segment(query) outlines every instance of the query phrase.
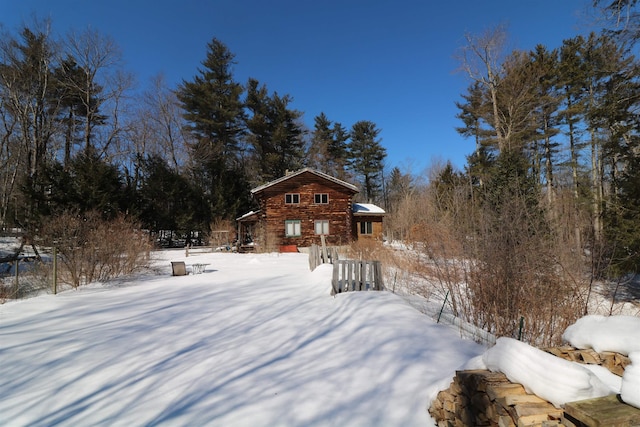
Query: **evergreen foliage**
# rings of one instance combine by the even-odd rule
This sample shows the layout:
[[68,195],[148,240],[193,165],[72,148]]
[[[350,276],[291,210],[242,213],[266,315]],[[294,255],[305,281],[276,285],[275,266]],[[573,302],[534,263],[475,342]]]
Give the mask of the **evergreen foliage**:
[[286,171],[299,169],[304,164],[304,142],[302,138],[303,132],[299,123],[302,113],[288,108],[293,99],[288,95],[280,96],[276,93],[269,95],[265,85],[260,86],[256,79],[250,79],[247,86],[247,93],[246,106],[250,113],[246,121],[249,141],[252,147],[252,164],[257,173],[253,180],[255,184],[267,182],[285,175]]
[[328,174],[342,179],[346,179],[346,167],[348,152],[348,143],[349,135],[345,128],[338,122],[332,123],[323,112],[314,118],[314,128],[312,133],[310,146],[308,152],[308,165]]
[[332,130],[332,136],[328,148],[328,163],[330,167],[329,172],[330,173],[343,180],[348,178],[346,167],[348,163],[349,147],[348,141],[349,139],[349,134],[340,122],[334,122]]
[[208,213],[204,209],[206,205],[200,192],[191,183],[186,176],[181,175],[169,167],[166,160],[157,155],[152,155],[142,159],[141,185],[138,191],[139,197],[138,215],[143,227],[154,232],[158,232],[162,230],[173,230],[185,232],[193,230],[204,230],[207,226]]
[[184,110],[184,116],[188,123],[188,129],[193,136],[194,142],[189,146],[193,165],[192,171],[193,177],[203,193],[209,209],[209,220],[216,217],[227,218],[235,218],[241,206],[245,206],[248,199],[248,187],[240,159],[240,142],[245,132],[244,126],[245,114],[242,100],[243,86],[233,80],[232,68],[234,61],[234,56],[222,42],[214,38],[208,45],[206,58],[202,63],[203,67],[191,82],[183,81],[178,90],[177,94]]
[[122,175],[116,166],[102,160],[92,146],[75,155],[66,169],[60,162],[55,162],[47,166],[39,180],[39,185],[46,190],[40,198],[35,193],[32,198],[37,201],[38,213],[42,217],[59,214],[66,211],[72,211],[82,213],[92,211],[99,213],[105,220],[114,218],[128,207],[127,190]]
[[349,167],[354,174],[361,182],[364,190],[362,196],[364,200],[373,202],[377,201],[381,194],[383,166],[386,155],[386,149],[382,146],[378,137],[380,131],[372,121],[359,121],[354,124],[350,133],[349,154]]
[[[361,185],[361,199],[383,204],[391,213],[416,189],[412,177],[393,168],[387,183],[382,179],[386,151],[379,138],[381,132],[372,121],[358,121],[348,130],[323,112],[316,116],[307,142],[302,112],[292,108],[293,97],[268,91],[266,85],[250,78],[245,86],[234,80],[235,55],[216,37],[207,44],[203,64],[191,80],[184,80],[175,90],[176,99],[144,97],[144,102],[153,104],[147,115],[162,115],[172,103],[181,107],[184,121],[167,116],[165,121],[138,123],[138,117],[119,117],[108,111],[109,83],[96,72],[101,63],[82,56],[82,36],[73,43],[55,39],[46,25],[35,25],[2,37],[0,52],[0,223],[36,230],[45,218],[60,212],[96,210],[110,219],[123,210],[138,216],[149,229],[207,229],[214,218],[231,220],[253,208],[249,189],[306,165]],[[468,208],[474,221],[488,212],[482,229],[500,233],[500,223],[509,220],[515,205],[526,212],[528,222],[515,242],[524,241],[533,229],[538,237],[565,239],[581,257],[601,247],[610,270],[592,269],[597,275],[630,273],[638,268],[640,232],[637,228],[640,121],[637,113],[640,102],[640,67],[628,48],[638,40],[631,21],[626,27],[567,39],[556,50],[540,45],[529,51],[501,52],[504,33],[497,31],[488,39],[472,39],[489,49],[482,75],[477,74],[457,104],[461,123],[458,132],[476,143],[462,174],[447,165],[431,186],[445,211],[458,203]],[[637,16],[637,0],[613,1],[597,0],[593,2],[620,16]],[[184,123],[179,145],[174,145],[175,131]],[[87,33],[88,40],[100,41],[99,37]],[[101,130],[113,125],[110,136]]]
[[402,200],[409,196],[413,189],[413,184],[411,176],[408,174],[403,174],[398,167],[394,167],[391,171],[386,190],[387,190],[387,194],[385,206],[385,210],[390,213],[394,213],[399,205],[400,205]]
[[638,65],[625,49],[608,36],[591,33],[588,37],[578,36],[564,41],[558,50],[550,50],[538,45],[532,52],[514,52],[506,57],[493,78],[497,84],[490,87],[474,79],[458,106],[463,125],[457,131],[476,140],[476,151],[468,158],[467,171],[473,184],[479,188],[496,184],[496,171],[502,168],[499,163],[508,150],[510,156],[521,155],[523,168],[520,174],[534,180],[540,197],[545,197],[548,215],[558,221],[568,213],[573,231],[572,239],[577,251],[605,247],[604,253],[614,253],[612,248],[621,246],[610,237],[622,235],[612,230],[603,230],[620,222],[606,218],[618,211],[612,207],[627,202],[629,198],[619,199],[622,174],[629,179],[630,166],[637,155],[632,143],[637,137],[639,130],[636,111],[640,100]]
[[329,147],[333,138],[331,127],[331,122],[327,117],[323,111],[319,115],[314,118],[314,127],[311,135],[310,144],[308,149],[307,162],[308,166],[323,172],[329,173],[329,167],[328,163],[329,155]]

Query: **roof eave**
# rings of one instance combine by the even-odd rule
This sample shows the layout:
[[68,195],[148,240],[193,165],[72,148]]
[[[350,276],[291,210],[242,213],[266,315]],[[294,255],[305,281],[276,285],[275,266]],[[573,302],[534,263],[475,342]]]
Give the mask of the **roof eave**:
[[260,192],[270,187],[302,174],[303,173],[308,172],[320,177],[328,180],[347,188],[355,193],[359,192],[358,188],[354,185],[341,180],[324,173],[311,168],[307,167],[291,173],[277,179],[264,184],[255,188],[250,191],[252,195]]

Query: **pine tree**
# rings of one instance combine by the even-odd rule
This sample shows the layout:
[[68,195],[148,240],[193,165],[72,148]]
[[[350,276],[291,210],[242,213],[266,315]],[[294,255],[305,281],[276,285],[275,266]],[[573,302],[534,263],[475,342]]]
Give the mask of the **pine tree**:
[[488,101],[488,95],[480,82],[474,81],[467,90],[468,94],[461,96],[466,102],[456,102],[456,106],[461,110],[456,117],[462,120],[464,126],[456,128],[457,132],[464,137],[473,137],[475,144],[475,150],[467,159],[467,170],[473,181],[478,185],[482,185],[485,180],[489,170],[494,162],[498,147],[496,142],[495,135],[488,127],[488,124],[491,120],[491,107]]
[[333,133],[331,127],[332,123],[327,117],[323,111],[319,115],[314,118],[314,126],[310,140],[310,145],[308,151],[308,158],[307,165],[323,172],[331,174],[329,163],[329,148],[333,139]]
[[[59,120],[64,128],[64,166],[68,167],[74,152],[74,147],[84,142],[85,149],[91,142],[91,130],[97,126],[105,124],[107,117],[99,112],[101,101],[96,97],[102,90],[101,86],[85,82],[87,75],[78,65],[73,57],[69,56],[55,70],[56,93],[59,100],[61,110]],[[85,91],[87,87],[91,88],[87,95]],[[85,132],[83,136],[81,130]]]
[[104,219],[111,219],[128,208],[128,192],[122,175],[116,166],[100,158],[94,147],[90,147],[76,154],[66,166],[59,162],[53,161],[49,163],[40,176],[39,181],[48,191],[40,194],[35,192],[29,195],[36,203],[40,217],[53,216],[66,211],[71,211],[81,213],[92,211],[98,212]]
[[201,193],[190,183],[187,178],[169,167],[166,160],[157,155],[150,155],[141,160],[141,185],[139,191],[139,217],[144,227],[154,232],[165,230],[175,230],[188,231],[196,229],[205,229],[208,225],[207,220],[208,214],[202,209],[205,205],[201,199]]
[[267,161],[270,166],[268,173],[270,174],[270,179],[275,179],[285,175],[287,170],[295,170],[300,168],[303,164],[303,160],[305,156],[304,147],[304,143],[302,139],[303,132],[301,128],[299,120],[302,115],[299,111],[288,108],[293,99],[288,95],[280,96],[275,92],[271,98],[272,113],[274,118],[273,123],[274,127],[272,143],[274,150],[269,157],[267,155]]
[[265,85],[261,85],[257,79],[249,78],[247,85],[247,93],[245,103],[247,109],[249,113],[246,118],[247,140],[251,149],[251,162],[249,166],[252,178],[251,182],[254,186],[269,181],[263,177],[263,159],[272,151],[271,144],[273,131],[271,121],[270,103],[268,91]]
[[330,166],[329,172],[338,178],[343,180],[348,179],[347,171],[346,168],[348,160],[348,144],[349,134],[340,122],[335,122],[332,129],[332,137],[328,149],[328,162]]
[[363,196],[365,200],[373,202],[378,199],[382,185],[382,175],[384,163],[386,156],[386,149],[379,143],[382,142],[378,138],[380,131],[372,121],[358,121],[353,126],[350,134],[349,155],[349,165],[354,174],[361,182],[364,188]]
[[190,147],[190,153],[193,165],[193,175],[204,194],[208,204],[211,218],[233,218],[248,206],[249,188],[240,160],[239,145],[244,132],[244,105],[241,99],[243,86],[233,80],[232,69],[235,57],[222,42],[214,38],[208,45],[206,58],[202,63],[203,67],[191,82],[183,81],[177,92],[190,131],[195,141]]
[[461,111],[455,116],[462,121],[464,126],[458,127],[455,130],[464,137],[473,138],[475,145],[475,151],[478,155],[482,146],[488,147],[491,142],[490,135],[492,133],[485,128],[490,109],[486,101],[486,95],[483,91],[483,87],[479,82],[475,81],[467,88],[467,94],[461,95],[465,102],[456,102],[456,107]]
[[346,167],[348,146],[347,141],[349,137],[348,133],[339,122],[332,123],[323,112],[314,119],[314,128],[311,138],[311,143],[308,154],[309,160],[309,165],[328,174],[342,179],[346,178],[345,165]]
[[408,174],[403,174],[398,167],[394,167],[391,171],[389,178],[388,184],[386,189],[388,194],[386,198],[388,202],[385,206],[385,210],[390,213],[394,213],[401,202],[403,200],[409,196],[413,189],[412,177]]
[[284,176],[287,170],[294,170],[302,167],[305,154],[302,137],[303,133],[299,120],[301,113],[288,107],[292,100],[289,95],[279,96],[276,92],[270,95],[265,85],[261,86],[257,80],[250,79],[247,86],[247,93],[246,106],[250,113],[246,121],[248,133],[247,138],[253,149],[253,168],[256,172],[253,183],[262,183]]
[[605,223],[605,236],[611,247],[610,254],[611,261],[608,270],[610,277],[618,277],[628,274],[636,274],[640,269],[640,158],[633,156],[627,163],[626,169],[621,175],[617,184],[618,192],[613,195],[607,206],[604,217]]
[[554,200],[554,170],[559,149],[559,144],[553,138],[560,133],[559,124],[559,113],[561,98],[558,85],[558,50],[548,51],[543,45],[538,45],[531,54],[532,66],[536,69],[536,73],[539,77],[536,90],[537,98],[537,107],[534,112],[534,118],[536,125],[536,137],[535,146],[531,149],[534,157],[534,176],[540,175],[541,180],[544,169],[544,180],[546,187],[548,206],[551,207]]

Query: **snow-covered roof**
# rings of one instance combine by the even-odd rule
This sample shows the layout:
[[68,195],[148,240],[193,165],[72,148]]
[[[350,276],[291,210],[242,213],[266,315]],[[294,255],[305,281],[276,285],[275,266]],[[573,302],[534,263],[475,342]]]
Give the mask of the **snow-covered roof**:
[[259,213],[259,209],[258,211],[253,211],[253,210],[251,211],[246,213],[237,218],[236,217],[236,221],[239,221],[247,218],[258,213]]
[[254,194],[262,191],[267,188],[300,175],[306,172],[311,173],[315,175],[345,187],[355,192],[359,191],[357,187],[354,185],[341,180],[324,173],[311,168],[304,168],[297,171],[287,174],[284,176],[272,181],[257,187],[251,190],[251,193]]
[[385,211],[377,205],[365,203],[354,203],[352,209],[353,213],[356,215],[384,215]]

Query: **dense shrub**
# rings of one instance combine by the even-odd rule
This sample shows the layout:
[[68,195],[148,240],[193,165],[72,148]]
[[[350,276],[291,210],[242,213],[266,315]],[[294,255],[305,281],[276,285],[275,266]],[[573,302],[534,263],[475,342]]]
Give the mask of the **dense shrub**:
[[132,273],[148,265],[150,251],[152,246],[148,235],[141,230],[135,222],[121,214],[110,221],[103,220],[97,212],[90,212],[81,214],[74,212],[66,212],[49,220],[41,233],[44,245],[56,248],[59,254],[58,271],[59,282],[69,284],[75,287],[98,280],[107,280],[115,277]]

